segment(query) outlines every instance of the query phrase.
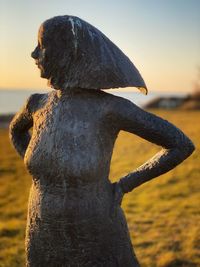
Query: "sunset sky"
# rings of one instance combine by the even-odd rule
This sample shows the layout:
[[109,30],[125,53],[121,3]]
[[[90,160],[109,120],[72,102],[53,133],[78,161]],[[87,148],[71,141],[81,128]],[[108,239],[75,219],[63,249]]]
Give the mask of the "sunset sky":
[[0,0],[0,89],[47,89],[46,80],[40,78],[39,71],[36,67],[33,60],[30,56],[31,52],[37,44],[37,32],[40,25],[43,21],[53,16],[60,15],[75,15],[87,21],[95,26],[110,38],[133,62],[139,70],[143,77],[148,87],[149,91],[173,91],[171,92],[182,91],[187,92],[192,90],[197,76],[197,68],[200,64],[200,0],[41,0]]

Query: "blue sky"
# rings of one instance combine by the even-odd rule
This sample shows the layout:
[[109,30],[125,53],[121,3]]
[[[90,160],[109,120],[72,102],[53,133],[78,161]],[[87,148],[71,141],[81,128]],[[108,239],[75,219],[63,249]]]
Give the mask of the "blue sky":
[[97,27],[122,49],[125,54],[132,60],[141,73],[150,91],[191,91],[197,75],[197,67],[200,63],[200,0],[111,0],[107,1],[103,0],[45,0],[41,1],[37,0],[33,1],[23,0],[0,0],[0,29],[1,33],[0,52],[1,61],[0,62],[0,88],[20,88],[24,89],[41,88],[46,88],[46,80],[39,78],[39,72],[30,56],[30,54],[37,42],[37,33],[39,25],[45,20],[53,16],[66,14],[78,16]]

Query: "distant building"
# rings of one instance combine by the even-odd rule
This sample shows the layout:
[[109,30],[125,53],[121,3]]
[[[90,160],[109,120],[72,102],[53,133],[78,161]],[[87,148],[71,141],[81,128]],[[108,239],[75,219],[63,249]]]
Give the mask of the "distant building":
[[149,108],[168,109],[175,109],[194,110],[199,110],[200,108],[200,93],[194,93],[187,96],[181,97],[177,97],[173,96],[169,97],[159,97],[152,100],[147,103],[144,107],[145,108],[149,109]]
[[180,107],[186,99],[186,97],[159,97],[152,100],[145,105],[145,108],[155,108],[168,109],[172,109]]

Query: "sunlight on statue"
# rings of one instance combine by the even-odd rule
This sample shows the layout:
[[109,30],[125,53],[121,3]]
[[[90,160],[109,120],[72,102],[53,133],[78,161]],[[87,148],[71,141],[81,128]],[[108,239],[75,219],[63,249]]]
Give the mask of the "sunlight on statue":
[[[33,267],[73,267],[138,267],[139,265],[132,246],[126,220],[121,205],[124,195],[143,183],[170,170],[187,158],[194,151],[194,145],[186,135],[169,122],[141,109],[128,100],[105,92],[100,89],[124,87],[136,87],[147,94],[147,88],[140,74],[136,68],[117,46],[112,43],[106,36],[93,26],[79,18],[71,16],[58,16],[45,21],[40,27],[38,35],[38,44],[32,54],[39,69],[42,78],[46,78],[53,90],[46,94],[35,94],[31,95],[22,109],[15,116],[10,125],[10,137],[17,151],[24,160],[26,166],[32,177],[32,186],[30,192],[26,236],[26,266]],[[162,147],[161,151],[148,161],[126,176],[121,178],[117,183],[111,183],[109,179],[109,170],[114,144],[120,130],[130,132]],[[31,135],[28,131],[32,128]]]

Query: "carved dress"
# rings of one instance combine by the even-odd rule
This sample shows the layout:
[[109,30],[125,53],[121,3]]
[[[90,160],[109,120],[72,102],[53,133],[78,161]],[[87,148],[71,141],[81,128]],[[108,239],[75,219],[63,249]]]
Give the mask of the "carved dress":
[[[25,164],[32,176],[32,185],[29,200],[26,239],[27,266],[34,267],[118,267],[135,267],[139,266],[132,247],[125,217],[119,203],[115,202],[113,186],[108,178],[111,158],[114,144],[119,131],[123,129],[133,132],[145,138],[143,129],[138,122],[141,114],[132,116],[140,109],[129,101],[100,91],[84,90],[68,93],[59,93],[55,90],[48,94],[38,94],[31,96],[23,110],[14,118],[10,128],[11,138],[18,151],[24,158]],[[147,136],[154,132],[148,139],[160,144],[170,147],[172,142],[170,134],[174,135],[175,144],[182,134],[179,130],[175,129],[165,138],[160,126],[164,127],[163,132],[171,127],[162,120],[153,116],[157,123],[158,131],[147,127]],[[133,187],[133,178],[130,186],[124,177],[121,186],[128,192],[125,187]],[[31,139],[26,131],[33,125],[33,129]],[[154,171],[147,179],[144,174],[143,179],[147,180],[158,174]],[[117,110],[123,106],[125,110]],[[127,106],[132,107],[128,112]],[[19,138],[23,139],[20,144]],[[173,167],[168,165],[168,169]]]

